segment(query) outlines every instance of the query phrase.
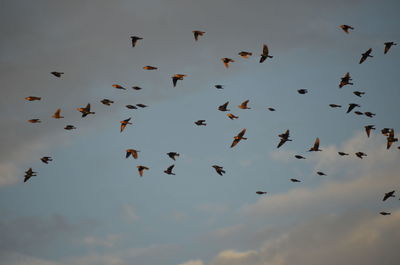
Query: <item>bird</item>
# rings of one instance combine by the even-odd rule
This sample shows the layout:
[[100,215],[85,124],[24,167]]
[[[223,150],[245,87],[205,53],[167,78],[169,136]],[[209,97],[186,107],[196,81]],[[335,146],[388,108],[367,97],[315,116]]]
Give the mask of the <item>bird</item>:
[[300,155],[295,155],[295,158],[300,159],[306,159],[306,158]]
[[136,36],[131,36],[132,47],[135,47],[138,40],[142,40],[143,38]]
[[172,172],[172,170],[174,167],[174,165],[169,166],[165,171],[164,169],[164,173],[165,173],[169,175],[174,175],[176,174]]
[[237,106],[241,109],[252,109],[247,106],[247,105],[249,101],[250,100],[247,100],[243,102],[239,105]]
[[228,112],[227,117],[231,119],[232,120],[237,119],[240,117],[233,115],[235,114],[229,113]]
[[377,114],[370,112],[369,112],[364,112],[365,116],[366,116],[371,118]]
[[359,97],[363,97],[361,96],[365,94],[365,92],[355,91],[354,91],[353,94]]
[[205,120],[199,120],[195,122],[196,125],[201,126],[206,126],[207,124],[206,125]]
[[355,155],[361,159],[363,159],[363,156],[367,156],[368,155],[362,152],[356,152]]
[[140,104],[137,104],[135,105],[141,108],[146,108],[147,106],[147,105],[139,103]]
[[309,150],[309,152],[312,151],[323,151],[319,149],[320,141],[318,137],[317,137],[314,143],[313,148],[312,146]]
[[86,107],[77,108],[78,111],[82,113],[82,118],[85,117],[90,114],[95,114],[95,112],[91,112],[90,109],[91,107],[89,102],[86,106]]
[[29,120],[28,121],[28,122],[33,123],[41,123],[41,120],[39,119],[31,119]]
[[144,172],[144,170],[149,170],[149,168],[145,166],[139,165],[137,167],[140,177],[142,177]]
[[222,176],[222,175],[226,173],[222,166],[214,165],[212,166],[218,174]]
[[126,105],[125,107],[129,109],[137,109],[137,107],[133,105]]
[[302,182],[300,180],[293,178],[291,178],[290,181],[293,182]]
[[386,136],[388,136],[391,129],[387,128],[383,128],[381,131],[382,134]]
[[395,190],[385,193],[384,197],[382,201],[385,201],[391,197],[395,197],[394,192],[395,194]]
[[256,191],[256,194],[261,195],[267,194],[267,192],[263,191]]
[[131,118],[127,118],[129,119],[126,119],[122,121],[120,121],[121,125],[120,126],[120,132],[121,132],[125,129],[127,125],[132,125],[131,121],[130,123]]
[[61,109],[57,109],[56,111],[52,116],[52,118],[58,119],[63,118],[65,117],[61,116]]
[[137,90],[141,90],[142,88],[138,86],[133,86],[132,89]]
[[333,104],[329,104],[330,107],[335,108],[340,108],[341,106],[342,105]]
[[215,85],[214,87],[217,89],[222,89],[225,87],[222,85]]
[[225,103],[224,104],[219,106],[218,109],[218,110],[224,112],[225,111],[229,111],[231,110],[227,109],[227,107],[229,103],[229,101]]
[[143,69],[146,70],[156,70],[159,68],[152,66],[151,66],[147,65],[149,66],[144,66]]
[[276,111],[276,109],[271,107],[266,108],[269,109],[267,110],[274,112],[272,111]]
[[346,113],[348,113],[352,111],[355,107],[360,107],[360,105],[354,103],[350,103],[348,109]]
[[40,159],[43,163],[48,164],[49,161],[53,161],[51,157],[47,156],[45,156]]
[[304,94],[308,93],[308,90],[306,89],[300,89],[296,91],[300,94]]
[[392,215],[390,214],[392,213],[383,211],[379,213],[384,216],[388,215]]
[[76,129],[76,127],[72,125],[67,125],[63,128],[66,130],[71,130]]
[[348,156],[349,154],[344,152],[340,152],[339,150],[338,154],[341,156]]
[[237,54],[242,57],[247,59],[248,58],[253,55],[252,54],[251,52],[242,51]]
[[206,32],[201,31],[197,30],[195,30],[191,32],[195,35],[194,36],[195,41],[198,41],[199,36],[203,36]]
[[31,96],[24,98],[28,101],[37,101],[41,100],[41,97]]
[[323,172],[320,171],[316,172],[319,176],[325,176],[327,175]]
[[33,168],[29,168],[26,172],[25,170],[24,181],[25,182],[27,182],[32,176],[37,176],[36,174],[38,173],[36,172],[35,172],[31,169]]
[[51,74],[59,78],[61,77],[61,75],[65,74],[62,72],[58,72],[54,71],[52,72],[51,73]]
[[180,154],[176,152],[168,152],[167,155],[172,159],[175,161],[176,159],[176,157],[180,156]]
[[346,85],[353,85],[353,83],[349,81],[353,80],[352,79],[349,72],[347,72],[341,79],[340,83],[339,84],[339,88],[341,88],[345,86]]
[[363,113],[359,111],[358,111],[353,112],[357,115],[365,115]]
[[109,106],[115,102],[113,101],[108,99],[105,99],[101,100],[101,103],[105,105]]
[[233,141],[230,147],[232,148],[238,144],[241,140],[247,140],[247,138],[243,137],[246,132],[246,129],[245,128],[243,129],[235,136]]
[[354,30],[354,27],[344,24],[339,26],[345,33],[349,34],[349,29]]
[[138,153],[140,152],[139,150],[131,149],[127,149],[126,152],[126,157],[127,159],[130,155],[131,156],[135,159],[139,158],[138,157]]
[[261,57],[259,63],[263,63],[267,58],[272,58],[274,57],[269,55],[269,50],[267,45],[265,43],[263,46],[263,50],[261,55],[260,55]]
[[372,57],[374,56],[370,55],[372,51],[372,48],[370,48],[364,53],[363,53],[361,58],[359,62],[359,64],[363,63],[368,57]]
[[384,45],[385,45],[384,50],[384,54],[385,54],[389,51],[392,46],[397,45],[397,43],[391,42],[385,42]]
[[398,138],[395,138],[394,135],[394,129],[391,129],[389,133],[389,136],[387,138],[387,148],[388,150],[391,146],[393,142],[397,142],[398,140]]
[[370,134],[371,130],[375,130],[375,128],[376,130],[375,125],[366,125],[368,126],[364,126],[368,139],[370,136]]
[[221,58],[221,60],[224,64],[225,68],[229,68],[229,63],[234,62],[236,62],[232,59],[228,58],[224,57],[226,58]]
[[126,90],[126,88],[118,84],[114,84],[111,86],[117,89]]
[[172,75],[173,87],[176,87],[177,81],[180,80],[184,80],[182,79],[188,75],[182,74],[175,74],[173,77]]
[[286,130],[286,132],[278,135],[281,139],[277,147],[278,148],[282,146],[286,141],[292,141],[290,138],[289,140],[290,134],[289,130]]

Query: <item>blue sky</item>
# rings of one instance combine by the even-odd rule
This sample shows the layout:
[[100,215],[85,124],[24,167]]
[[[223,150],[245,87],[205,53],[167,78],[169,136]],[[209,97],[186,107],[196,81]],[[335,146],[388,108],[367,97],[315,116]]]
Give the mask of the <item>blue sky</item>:
[[[332,264],[395,264],[400,257],[394,247],[400,238],[398,199],[380,202],[385,192],[398,189],[399,165],[398,142],[386,151],[386,138],[378,132],[385,127],[399,131],[399,54],[398,45],[383,55],[383,42],[399,40],[398,2],[391,1],[160,1],[3,1],[1,11],[0,75],[2,80],[0,154],[0,263],[61,265],[72,264],[208,265],[283,264]],[[374,118],[345,113],[348,103],[360,103],[360,111],[377,113]],[[277,149],[278,135],[290,128],[292,141]],[[233,136],[245,127],[247,140],[230,149]],[[240,118],[232,121],[216,108],[227,101],[229,110]],[[268,44],[272,58],[262,64],[258,62],[263,44]],[[96,114],[83,118],[75,109],[88,103]],[[349,71],[355,84],[338,89],[340,78]],[[120,134],[118,122],[132,116],[133,125]],[[322,153],[307,153],[316,137],[320,137]],[[23,173],[31,166],[39,175],[23,183]],[[127,148],[140,150],[139,159],[124,159]],[[374,56],[359,66],[360,56],[370,47]],[[370,123],[378,129],[368,139],[362,128]],[[188,75],[173,88],[171,76],[177,73]],[[347,35],[339,29],[340,24],[353,25],[356,29]],[[212,168],[214,164],[223,166],[227,173],[220,177]],[[194,42],[191,30],[202,30],[207,33]],[[129,110],[124,105],[145,103],[148,108]],[[224,56],[235,60],[227,70],[220,60]],[[144,165],[150,168],[140,179],[136,165]],[[55,120],[50,117],[60,107],[65,119]],[[133,49],[130,43],[132,34],[143,37]],[[240,58],[237,54],[242,50],[254,52],[249,59]],[[166,154],[172,150],[182,154],[173,162]],[[173,163],[176,176],[167,175],[162,172]],[[236,106],[248,99],[251,110],[242,110]],[[362,161],[353,155],[358,150],[369,154]],[[23,99],[28,96],[41,96],[42,101],[28,102]],[[46,165],[39,160],[43,156],[51,156],[55,160]],[[111,107],[100,104],[103,98],[115,100]],[[145,64],[160,67],[155,71],[143,71]],[[60,79],[50,75],[51,71],[66,72]],[[194,121],[205,118],[207,126],[195,126]],[[65,124],[74,124],[78,130],[64,131]],[[114,89],[112,83],[129,87],[126,91]],[[361,99],[352,94],[355,90],[367,92]],[[31,118],[41,118],[41,124],[26,123]],[[337,151],[352,153],[349,157],[338,157]],[[294,154],[305,155],[307,160],[295,160]],[[309,89],[305,96],[295,92],[302,88]],[[379,216],[382,210],[393,212],[391,216]],[[289,178],[300,178],[302,183],[290,183]],[[258,190],[268,191],[264,197],[254,193]],[[338,109],[329,108],[330,103],[343,105]],[[223,90],[214,89],[215,84],[225,85]],[[328,176],[317,176],[316,171],[324,171]],[[143,87],[140,91],[132,90],[132,86]],[[275,107],[275,112],[268,111],[266,107]]]

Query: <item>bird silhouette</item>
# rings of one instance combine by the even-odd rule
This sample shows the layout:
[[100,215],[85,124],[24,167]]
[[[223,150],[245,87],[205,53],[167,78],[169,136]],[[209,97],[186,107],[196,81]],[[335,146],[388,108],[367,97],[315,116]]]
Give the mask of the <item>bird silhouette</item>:
[[28,101],[37,101],[41,100],[41,97],[31,96],[24,98]]
[[117,89],[126,90],[126,88],[118,84],[114,84],[111,86]]
[[353,94],[359,97],[363,97],[361,96],[365,94],[365,92],[355,91],[354,91]]
[[45,156],[40,159],[43,163],[48,164],[49,161],[53,161],[51,157],[47,156]]
[[368,57],[372,57],[374,56],[370,55],[372,51],[372,48],[368,49],[365,53],[363,53],[361,58],[359,62],[359,64],[362,64]]
[[375,130],[375,128],[376,130],[375,125],[366,125],[368,126],[364,126],[368,139],[370,136],[370,134],[371,130]]
[[289,130],[286,130],[286,132],[278,135],[281,139],[277,147],[277,148],[281,147],[284,143],[288,141],[292,141],[290,138],[289,140],[290,134]]
[[56,111],[52,116],[52,118],[58,119],[63,118],[65,117],[61,116],[61,109],[57,109]]
[[352,79],[349,72],[347,72],[341,79],[340,83],[339,84],[339,88],[341,88],[347,85],[353,85],[353,83],[349,81],[353,80]]
[[125,129],[127,125],[132,125],[131,121],[130,123],[131,118],[127,118],[129,119],[126,119],[122,121],[120,121],[121,125],[120,126],[120,132],[121,132]]
[[357,115],[365,115],[363,113],[359,111],[358,111],[353,112]]
[[370,112],[369,112],[364,112],[365,116],[366,116],[371,118],[377,114]]
[[356,152],[355,155],[361,159],[363,159],[364,156],[366,156],[368,155],[363,152]]
[[29,120],[28,121],[28,122],[33,123],[41,123],[41,120],[39,119],[31,119]]
[[140,104],[137,104],[135,105],[141,108],[146,108],[147,106],[147,105],[139,103]]
[[313,146],[308,150],[311,151],[323,151],[319,149],[320,141],[318,137],[317,137],[315,141]]
[[323,172],[320,171],[316,172],[319,176],[325,176],[327,175]]
[[387,149],[389,149],[391,147],[392,143],[397,142],[398,140],[398,138],[395,138],[394,135],[394,129],[391,129],[387,138]]
[[199,36],[203,36],[206,32],[201,31],[197,30],[196,30],[192,31],[192,32],[194,36],[195,41],[198,41]]
[[343,152],[339,152],[337,153],[341,156],[347,156],[350,154]]
[[147,65],[149,66],[144,66],[143,69],[146,70],[156,70],[159,68],[152,66],[151,66]]
[[194,123],[198,126],[206,126],[207,124],[206,125],[205,120],[199,120]]
[[350,30],[354,30],[354,27],[344,24],[339,26],[345,33],[349,34],[349,30],[352,29]]
[[263,47],[263,49],[260,60],[259,62],[262,63],[268,58],[272,58],[274,57],[269,55],[269,51],[268,46],[264,44]]
[[66,130],[71,130],[76,129],[76,127],[72,125],[67,125],[63,128]]
[[229,68],[230,64],[229,66],[229,63],[234,62],[236,62],[232,59],[228,58],[224,57],[226,58],[221,58],[221,60],[224,64],[225,68]]
[[182,74],[175,74],[173,77],[172,75],[173,87],[177,87],[176,86],[178,80],[182,80],[188,75]]
[[222,85],[215,85],[214,87],[217,89],[222,89],[225,87]]
[[229,109],[227,109],[227,107],[229,103],[229,101],[225,103],[224,104],[219,106],[218,109],[219,111],[226,112],[224,111],[229,111]]
[[109,106],[115,102],[113,101],[108,99],[105,99],[101,100],[101,103],[105,105]]
[[306,158],[300,155],[295,155],[295,158],[300,159],[306,159]]
[[232,120],[237,119],[240,117],[233,115],[235,114],[229,113],[228,112],[227,117]]
[[246,132],[246,129],[242,129],[234,138],[234,139],[230,147],[232,148],[238,144],[241,140],[247,140],[247,138],[243,137]]
[[92,112],[90,111],[91,107],[89,103],[86,106],[86,107],[77,108],[78,111],[82,113],[82,118],[85,117],[90,114],[95,114],[95,112]]
[[26,172],[25,170],[24,180],[24,184],[26,182],[33,176],[37,176],[36,174],[38,173],[36,172],[35,172],[31,169],[33,168],[29,168]]
[[138,86],[133,86],[132,89],[137,90],[141,90],[142,88]]
[[135,159],[139,158],[138,157],[138,153],[140,152],[139,150],[131,149],[127,149],[126,152],[126,157],[127,159],[130,155],[131,156]]
[[142,40],[143,38],[136,36],[131,36],[131,39],[132,47],[135,47],[138,41],[138,40]]
[[386,201],[388,199],[392,197],[395,197],[394,192],[395,194],[395,190],[385,193],[384,197],[382,201]]
[[149,168],[145,166],[139,165],[137,167],[139,174],[140,177],[142,177],[144,173],[144,170],[149,170]]
[[360,105],[354,103],[350,103],[348,109],[346,113],[350,113],[355,107],[360,107]]
[[168,155],[168,156],[175,161],[176,159],[176,157],[180,156],[180,154],[176,152],[170,152],[166,154]]
[[298,182],[302,182],[300,180],[293,178],[290,179],[291,182],[296,182],[294,183]]
[[385,45],[384,50],[384,54],[385,54],[389,51],[392,46],[397,45],[397,43],[391,42],[385,42],[384,45]]
[[62,72],[58,72],[54,71],[52,72],[51,73],[51,74],[59,78],[61,77],[61,75],[65,74]]
[[253,55],[252,54],[251,52],[242,51],[237,54],[240,55],[242,57],[247,59],[248,58]]
[[214,165],[212,166],[219,175],[224,176],[222,175],[226,173],[222,166]]
[[333,104],[329,104],[330,107],[335,108],[341,108],[341,105]]
[[267,192],[263,191],[256,191],[256,194],[261,195],[267,194]]
[[275,111],[276,111],[276,109],[271,107],[268,107],[267,109],[272,112]]
[[390,214],[392,213],[383,211],[379,213],[384,216],[388,215],[392,215]]
[[137,107],[133,105],[126,105],[125,107],[129,109],[137,109]]
[[391,129],[389,128],[383,128],[381,131],[382,134],[386,136],[388,136]]
[[296,91],[300,94],[304,94],[308,93],[308,90],[306,89],[300,89]]
[[165,171],[164,169],[164,173],[168,174],[169,175],[174,175],[176,174],[172,172],[173,169],[175,165],[173,165],[169,166]]
[[247,100],[243,102],[238,106],[240,109],[252,109],[250,108],[247,106],[249,101],[249,100]]

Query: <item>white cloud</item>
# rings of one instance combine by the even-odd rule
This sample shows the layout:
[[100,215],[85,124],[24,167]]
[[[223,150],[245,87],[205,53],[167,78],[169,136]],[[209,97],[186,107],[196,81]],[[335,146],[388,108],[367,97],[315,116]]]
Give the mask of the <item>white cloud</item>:
[[178,264],[181,265],[204,265],[204,263],[200,260],[191,260],[189,261],[184,263]]

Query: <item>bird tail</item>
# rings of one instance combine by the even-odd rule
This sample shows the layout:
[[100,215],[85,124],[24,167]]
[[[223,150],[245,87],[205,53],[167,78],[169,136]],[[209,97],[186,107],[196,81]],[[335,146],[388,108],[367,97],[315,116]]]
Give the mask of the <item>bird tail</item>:
[[273,58],[273,56],[266,56],[269,58]]

